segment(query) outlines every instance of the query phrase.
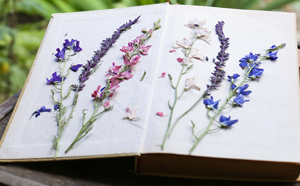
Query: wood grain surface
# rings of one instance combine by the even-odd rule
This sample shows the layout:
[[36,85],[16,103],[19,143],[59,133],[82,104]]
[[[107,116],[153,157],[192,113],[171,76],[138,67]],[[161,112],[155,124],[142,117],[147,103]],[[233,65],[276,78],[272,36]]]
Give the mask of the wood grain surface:
[[[139,176],[134,173],[134,157],[125,157],[123,158],[106,158],[102,159],[80,160],[59,161],[45,162],[12,163],[0,163],[0,185],[29,186],[45,186],[43,185],[59,186],[64,185],[69,186],[86,186],[131,185],[141,185],[145,186],[152,185],[162,185],[179,186],[183,185],[212,186],[220,186],[218,185],[232,186],[300,186],[300,183],[285,183],[263,182],[251,182],[233,181],[211,180],[190,179],[147,176]],[[0,105],[0,136],[2,137],[4,131],[12,112],[13,108],[20,94],[20,91]]]

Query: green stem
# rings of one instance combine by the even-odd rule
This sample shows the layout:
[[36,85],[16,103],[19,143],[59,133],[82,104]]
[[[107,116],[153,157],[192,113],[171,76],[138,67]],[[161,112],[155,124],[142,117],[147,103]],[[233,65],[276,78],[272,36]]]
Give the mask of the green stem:
[[169,130],[171,126],[171,123],[174,109],[177,102],[178,97],[177,96],[178,92],[177,94],[178,89],[177,91],[179,83],[182,76],[183,71],[185,67],[186,66],[182,66],[182,67],[179,78],[176,85],[175,90],[175,98],[171,111],[169,118],[169,120],[167,130],[165,134],[163,142],[161,146],[162,150],[164,149],[164,146],[167,138],[169,134]]

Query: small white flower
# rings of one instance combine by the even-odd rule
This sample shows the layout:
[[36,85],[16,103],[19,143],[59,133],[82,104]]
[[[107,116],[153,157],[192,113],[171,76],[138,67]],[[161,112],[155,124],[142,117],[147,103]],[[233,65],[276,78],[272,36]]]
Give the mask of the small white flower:
[[209,44],[210,44],[211,40],[210,38],[211,34],[211,31],[208,31],[207,29],[200,27],[196,27],[195,30],[195,34],[198,38],[203,40]]
[[188,28],[202,27],[206,22],[206,20],[205,19],[200,21],[198,18],[193,19],[195,20],[190,20],[189,23],[184,25],[185,26],[190,27]]
[[199,87],[195,84],[197,84],[197,82],[195,78],[187,78],[185,81],[185,89],[187,90],[191,89],[195,89],[199,91],[200,91],[200,87]]
[[173,44],[173,47],[176,48],[182,48],[180,47],[185,48],[187,49],[190,48],[190,47],[192,43],[192,39],[190,37],[189,39],[184,37],[183,40],[179,41],[176,41],[176,44]]
[[129,106],[127,106],[126,111],[126,113],[124,117],[122,118],[124,119],[128,119],[132,121],[141,119],[137,117],[134,117],[135,114],[137,110],[138,106],[136,105],[135,105],[132,110],[132,112]]
[[193,58],[204,61],[205,59],[206,61],[206,56],[203,55],[198,52],[198,50],[192,50],[190,53],[190,57]]

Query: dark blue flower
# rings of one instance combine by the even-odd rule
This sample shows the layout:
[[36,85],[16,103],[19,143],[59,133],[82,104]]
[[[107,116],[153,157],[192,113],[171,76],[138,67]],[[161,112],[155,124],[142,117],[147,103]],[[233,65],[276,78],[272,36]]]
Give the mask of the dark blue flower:
[[237,91],[237,95],[241,94],[245,96],[249,95],[252,91],[251,90],[245,91],[249,86],[250,85],[247,84],[243,85],[244,86],[238,88]]
[[231,117],[229,116],[228,118],[222,115],[221,115],[219,119],[219,120],[222,125],[222,127],[223,127],[227,128],[231,126],[237,122],[239,121],[237,120],[230,120]]
[[241,62],[253,62],[257,60],[258,59],[258,55],[256,54],[254,54],[250,52],[250,54],[248,55],[244,55],[246,56],[242,58],[238,61]]
[[55,110],[59,109],[59,105],[57,104],[55,105],[54,106],[54,110]]
[[203,103],[205,104],[207,108],[212,109],[218,109],[218,104],[220,100],[214,102],[213,99],[212,95],[211,98],[212,99],[204,99]]
[[[52,78],[50,80],[47,78],[46,77],[47,83],[48,85],[58,83],[56,82],[61,82],[62,80],[62,79],[61,75],[57,75],[57,72],[55,72],[52,74]],[[66,78],[67,77],[64,77],[64,81]]]
[[278,51],[272,52],[270,51],[267,55],[267,59],[269,59],[273,61],[277,59],[278,58],[277,55]]
[[72,39],[70,42],[68,39],[65,39],[65,42],[63,44],[64,48],[70,49],[74,47],[77,41],[77,40]]
[[63,48],[61,51],[59,48],[56,49],[57,53],[55,55],[58,61],[63,60],[65,60],[65,50],[67,49]]
[[233,76],[228,76],[228,81],[234,81],[239,77],[241,76],[238,74],[233,74]]
[[247,102],[250,100],[245,100],[244,96],[242,95],[244,94],[239,94],[239,96],[238,94],[236,98],[234,98],[234,103],[232,103],[236,106],[242,107],[243,103]]
[[270,47],[270,49],[274,49],[278,46],[274,45]]
[[249,78],[252,79],[260,78],[264,70],[262,69],[257,68],[253,68],[249,74]]
[[51,112],[51,109],[48,109],[44,106],[41,107],[41,108],[33,113],[31,117],[34,115],[36,116],[34,117],[38,117],[39,116],[41,112]]
[[77,72],[77,70],[84,64],[78,64],[76,65],[71,65],[70,69],[75,72]]
[[74,53],[78,53],[79,52],[83,50],[81,49],[83,48],[79,47],[80,42],[78,41],[76,41],[76,44],[73,48]]

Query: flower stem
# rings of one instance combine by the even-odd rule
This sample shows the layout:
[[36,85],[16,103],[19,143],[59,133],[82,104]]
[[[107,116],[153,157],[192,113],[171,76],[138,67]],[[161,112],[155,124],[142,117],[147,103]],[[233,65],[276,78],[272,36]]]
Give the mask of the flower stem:
[[170,113],[168,125],[167,130],[165,134],[163,142],[161,146],[161,147],[163,151],[164,147],[166,140],[169,135],[169,130],[171,126],[171,123],[174,109],[176,105],[178,98],[177,93],[178,95],[178,86],[182,76],[185,66],[186,65],[184,65],[181,70],[180,75],[175,88],[175,99],[173,105],[171,109],[171,113]]

